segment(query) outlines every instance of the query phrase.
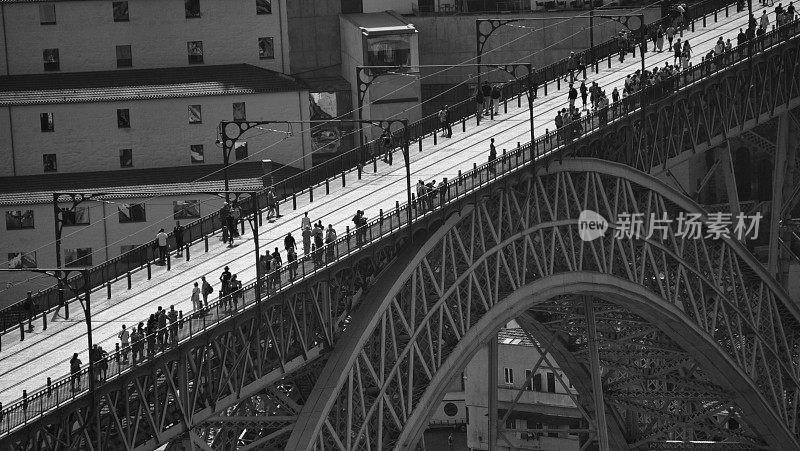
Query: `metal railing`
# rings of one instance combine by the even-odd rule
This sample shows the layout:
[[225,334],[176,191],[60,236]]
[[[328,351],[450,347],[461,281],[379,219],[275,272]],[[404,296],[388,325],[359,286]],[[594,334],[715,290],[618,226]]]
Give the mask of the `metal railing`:
[[[284,203],[307,191],[311,191],[361,168],[370,162],[374,163],[382,149],[382,139],[375,139],[361,148],[352,149],[298,174],[289,177],[273,185],[278,203]],[[90,273],[90,285],[93,291],[105,286],[111,297],[110,285],[125,277],[130,278],[130,274],[150,267],[157,259],[157,252],[150,242],[91,268]],[[184,243],[188,248],[220,230],[222,222],[218,211],[185,226]],[[568,62],[567,57],[535,71],[533,75],[534,84],[543,89],[546,95],[550,83],[556,82],[556,88],[560,90],[560,79],[569,73]],[[708,0],[689,6],[688,11],[689,17],[693,18],[688,26],[694,29],[694,21],[702,20],[705,25],[705,16],[714,15],[716,21],[717,14],[724,10],[726,18],[731,5],[736,4],[731,0]],[[28,319],[28,314],[21,301],[0,310],[0,334],[8,333]],[[587,65],[599,64],[603,59],[607,59],[611,67],[611,56],[619,52],[617,40],[611,39],[582,52]],[[33,294],[33,301],[37,308],[37,317],[48,313],[51,309],[59,307],[61,297],[57,285]],[[412,142],[421,140],[440,129],[438,114],[434,113],[409,125],[409,135]],[[449,107],[453,123],[475,117],[476,105],[471,97]],[[528,81],[524,78],[518,81],[512,81],[502,85],[502,97],[505,102],[515,98],[519,100],[527,91],[523,88]],[[258,198],[262,211],[266,206],[266,191],[262,191]],[[665,17],[651,25],[666,24],[672,21],[672,17]],[[172,250],[175,245],[174,236],[169,232],[167,241]],[[402,140],[402,131],[394,131],[395,142]],[[62,297],[68,299],[72,296],[65,292]]]
[[[359,229],[351,230],[324,248],[317,256],[322,256],[321,263],[313,261],[314,256],[305,256],[292,265],[286,265],[265,275],[261,279],[242,288],[236,302],[218,300],[209,304],[208,309],[190,312],[177,322],[155,333],[174,334],[171,344],[160,350],[152,349],[154,339],[142,340],[142,344],[152,358],[176,344],[192,338],[223,322],[258,303],[255,294],[255,283],[262,283],[264,298],[262,302],[268,304],[276,293],[282,292],[336,263],[342,258],[352,255],[386,237],[405,230],[407,223],[407,209],[411,209],[413,222],[430,216],[453,201],[461,200],[498,179],[519,171],[536,160],[559,156],[556,151],[565,149],[570,141],[566,132],[562,141],[556,133],[549,133],[479,166],[446,183],[422,199],[414,199],[411,205],[405,204],[382,214]],[[600,118],[607,114],[610,122],[639,112],[639,101],[649,104],[665,99],[680,89],[705,79],[709,76],[733,70],[734,64],[745,61],[747,52],[737,47],[724,56],[735,59],[727,64],[719,64],[715,61],[706,61],[646,89],[642,94],[629,97],[615,104],[606,112],[598,111],[582,119],[580,137],[593,135],[607,122]],[[86,387],[73,391],[69,385],[74,375],[67,375],[0,410],[0,432],[1,436],[59,406],[87,393]],[[754,40],[762,50],[787,42],[787,35],[792,42],[800,38],[800,21],[796,21]],[[113,352],[95,367],[106,367],[111,378],[125,373],[140,364],[127,361],[123,356],[131,353],[131,347]],[[89,368],[83,367],[78,375],[81,380],[87,380]],[[283,355],[282,359],[291,359],[302,355],[302,350],[297,350],[295,355]],[[226,310],[225,304],[235,306]],[[281,363],[275,362],[275,368],[279,368]]]

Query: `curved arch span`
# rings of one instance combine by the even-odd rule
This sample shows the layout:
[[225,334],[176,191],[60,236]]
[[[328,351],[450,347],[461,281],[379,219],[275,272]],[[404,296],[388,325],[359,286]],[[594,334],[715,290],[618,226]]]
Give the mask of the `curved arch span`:
[[[578,274],[585,279],[566,279],[574,286],[561,286],[562,294],[589,291],[593,282],[624,281],[638,299],[660,299],[666,310],[651,303],[631,303],[632,293],[612,300],[636,306],[640,316],[656,322],[657,312],[681,319],[664,331],[700,361],[736,371],[705,369],[708,374],[718,374],[729,389],[760,439],[773,449],[797,449],[798,418],[796,404],[800,391],[796,351],[800,346],[800,316],[780,286],[736,240],[680,237],[673,222],[662,239],[617,240],[611,233],[590,242],[579,240],[576,222],[581,211],[591,209],[606,218],[615,218],[622,212],[675,217],[681,212],[704,213],[699,206],[662,182],[629,167],[601,160],[575,159],[502,181],[480,196],[469,199],[475,203],[450,218],[405,264],[393,280],[383,282],[384,288],[367,294],[371,298],[353,317],[353,325],[337,343],[315,389],[298,420],[287,449],[349,449],[365,445],[384,449],[412,442],[433,394],[435,382],[466,359],[469,339],[492,333],[481,324],[493,318],[502,322],[522,288]],[[618,443],[625,440],[618,429],[613,433]]]

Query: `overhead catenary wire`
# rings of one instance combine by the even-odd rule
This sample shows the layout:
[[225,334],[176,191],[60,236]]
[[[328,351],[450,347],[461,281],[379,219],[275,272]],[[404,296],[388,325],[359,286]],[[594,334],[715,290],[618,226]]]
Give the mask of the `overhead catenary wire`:
[[[420,80],[439,75],[451,69],[470,66],[472,61],[478,60],[476,56],[444,68],[431,74],[415,78],[412,82],[405,84],[371,101],[370,104],[383,99],[415,83]],[[568,40],[579,34],[585,30],[579,30],[547,46],[530,53],[512,62],[516,63],[524,60],[549,50],[556,45]],[[150,228],[155,227],[153,224],[141,228],[106,245],[98,250],[105,250]],[[530,35],[536,27],[530,27],[531,32],[499,45],[483,53],[482,57],[502,49]],[[63,237],[62,240],[82,232],[91,227],[95,226],[113,216],[117,212],[111,212],[99,220],[84,227],[80,227]],[[566,22],[589,17],[585,12],[575,16],[538,28],[542,30],[559,26]],[[466,80],[426,100],[428,102],[438,98],[469,82],[476,75],[468,75]],[[284,138],[252,153],[253,156],[260,154],[288,139],[293,133],[288,133]],[[220,169],[187,183],[197,183],[224,170]],[[136,203],[145,204],[160,197],[169,195],[169,193],[161,193]],[[262,133],[247,137],[250,139],[273,132],[287,133],[281,130],[266,130],[262,129]],[[287,164],[296,163],[323,149],[317,149],[306,155],[292,160]],[[416,107],[416,105],[390,115],[387,119],[394,118]],[[34,252],[48,247],[54,244],[56,240],[53,240],[28,252]],[[311,133],[323,123],[305,130],[301,129],[300,133]],[[632,11],[641,11],[659,2],[655,1]],[[357,129],[342,135],[342,138],[357,134]],[[344,117],[356,111],[354,109],[338,117]],[[159,222],[167,220],[171,217],[166,216],[155,221]],[[278,170],[272,170],[264,176],[273,175]],[[230,167],[243,162],[240,160],[228,165]],[[344,152],[346,152],[359,148],[356,146]],[[499,71],[495,67],[493,71]]]

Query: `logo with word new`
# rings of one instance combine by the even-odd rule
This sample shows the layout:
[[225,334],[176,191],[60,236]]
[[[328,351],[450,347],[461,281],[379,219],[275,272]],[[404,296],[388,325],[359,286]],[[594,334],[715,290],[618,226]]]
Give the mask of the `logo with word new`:
[[578,220],[579,238],[584,241],[592,241],[600,237],[604,236],[609,227],[609,223],[603,216],[596,212],[591,210],[583,210],[580,214]]

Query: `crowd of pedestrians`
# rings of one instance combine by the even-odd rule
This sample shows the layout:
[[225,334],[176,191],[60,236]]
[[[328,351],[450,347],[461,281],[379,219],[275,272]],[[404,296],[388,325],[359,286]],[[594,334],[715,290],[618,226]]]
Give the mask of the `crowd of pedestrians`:
[[[626,76],[621,94],[615,86],[610,95],[594,81],[587,85],[585,54],[570,53],[564,80],[569,82],[568,105],[556,113],[555,120],[557,142],[569,142],[583,134],[583,114],[598,113],[600,126],[608,123],[610,111],[616,116],[621,113],[622,100],[643,89],[657,85],[686,70],[691,68],[692,48],[690,42],[678,36],[685,22],[678,20],[672,25],[653,27],[647,31],[656,52],[673,52],[672,61],[646,71],[637,70]],[[122,363],[129,363],[129,353],[133,364],[178,342],[178,314],[172,305],[168,312],[160,307],[145,321],[129,329],[124,324],[118,335],[121,345]],[[306,212],[302,218],[298,235],[302,241],[302,255],[317,267],[335,259],[334,243],[338,236],[331,223],[324,227],[321,220],[314,224]],[[220,276],[219,301],[222,310],[236,310],[243,296],[241,280],[226,266]],[[434,180],[427,183],[419,180],[416,186],[416,206],[421,213],[434,209],[438,197],[440,203],[445,202],[447,180]],[[484,81],[474,94],[478,116],[498,115],[502,96],[501,86]],[[238,228],[242,215],[240,206],[226,202],[220,210],[222,225],[222,239],[230,248],[239,234]],[[283,260],[278,247],[258,258],[261,274],[270,276],[264,278],[264,286],[269,292],[279,281]],[[735,41],[740,49],[749,41],[769,31],[770,22],[767,12],[763,11],[759,21],[751,14],[746,31],[741,27]],[[214,293],[214,288],[203,275],[200,281],[193,283],[191,301],[195,310],[208,315],[208,297]],[[301,259],[295,238],[290,231],[283,239],[289,280],[295,280]],[[731,40],[719,37],[714,47],[701,60],[712,61],[715,65],[728,64],[733,46]],[[96,363],[93,378],[104,381],[108,371],[107,351],[95,344],[88,357]],[[367,217],[361,209],[352,218],[356,232],[356,245],[365,244],[367,237]],[[791,1],[785,9],[780,3],[775,9],[776,26],[780,27],[795,20],[796,9]],[[618,34],[619,61],[623,62],[627,53],[633,51],[636,43],[629,31]],[[80,390],[80,371],[82,363],[76,352],[70,361],[71,390]],[[162,264],[169,254],[168,237],[163,227],[157,234],[154,244],[159,252],[159,260]],[[280,217],[278,199],[270,187],[266,194],[266,218]],[[437,114],[443,137],[452,137],[450,109],[446,106]],[[184,228],[178,221],[173,229],[176,256],[180,257],[185,246]],[[491,137],[488,158],[489,163],[498,158],[494,141]],[[576,74],[585,76],[577,87]],[[646,42],[641,42],[641,50],[646,52]]]

